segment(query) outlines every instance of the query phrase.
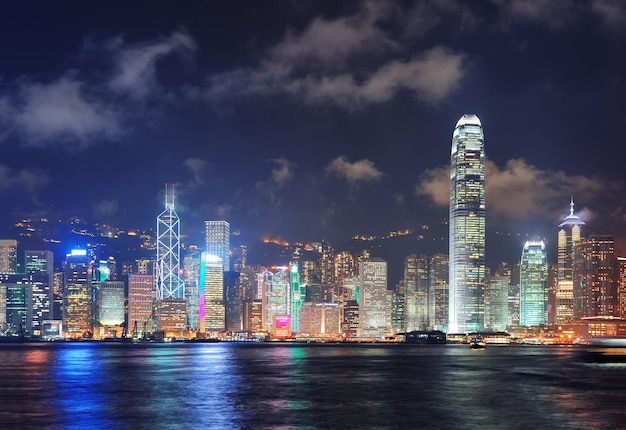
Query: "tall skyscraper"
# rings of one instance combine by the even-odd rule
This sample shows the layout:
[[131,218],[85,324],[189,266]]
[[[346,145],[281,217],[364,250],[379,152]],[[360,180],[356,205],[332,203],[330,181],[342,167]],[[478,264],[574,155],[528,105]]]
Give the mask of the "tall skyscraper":
[[486,279],[484,293],[484,318],[485,320],[484,327],[491,330],[498,331],[502,331],[506,329],[508,322],[508,300],[509,278],[505,276],[487,276]]
[[405,285],[404,300],[405,322],[404,326],[406,331],[424,330],[430,325],[429,318],[429,280],[428,271],[429,259],[425,256],[410,255],[405,257],[404,270],[404,287]]
[[223,263],[220,257],[203,252],[201,257],[199,289],[199,294],[200,332],[215,332],[223,331],[225,327],[224,286],[224,278]]
[[63,329],[67,336],[74,338],[89,336],[93,334],[93,307],[92,284],[92,261],[85,250],[73,250],[66,257],[64,272],[63,317]]
[[559,225],[558,240],[557,276],[556,299],[555,324],[567,324],[572,322],[574,317],[573,276],[573,270],[575,246],[577,242],[581,240],[581,227],[586,224],[578,216],[574,214],[574,202],[572,197],[570,204],[570,212]]
[[184,286],[184,282],[179,278],[180,270],[180,221],[175,209],[174,196],[172,195],[170,200],[166,189],[165,202],[165,209],[157,218],[157,272],[156,287],[158,300],[171,299],[185,299]]
[[430,258],[429,273],[429,302],[431,327],[435,330],[447,331],[449,318],[448,314],[449,296],[448,292],[449,288],[448,281],[449,277],[448,268],[448,255],[444,254],[436,254]]
[[230,224],[226,221],[205,221],[205,250],[208,254],[216,256],[222,260],[223,268],[222,272],[230,271]]
[[61,319],[61,315],[55,315],[53,311],[54,294],[53,287],[54,264],[52,251],[42,250],[25,250],[25,273],[32,274],[41,274],[45,276],[47,280],[45,284],[47,288],[43,288],[47,291],[49,297],[41,297],[40,300],[47,303],[49,307],[41,310],[43,313],[47,314],[46,319]]
[[453,133],[451,153],[449,224],[449,323],[448,328],[450,332],[468,332],[480,330],[484,325],[485,244],[485,158],[483,128],[477,115],[466,114],[459,119]]
[[523,248],[520,265],[520,288],[519,292],[520,300],[520,325],[525,326],[533,326],[548,323],[548,291],[547,284],[548,272],[547,253],[545,245],[543,241],[527,241]]
[[100,324],[106,331],[100,335],[109,336],[114,332],[117,337],[117,329],[113,326],[119,326],[124,322],[125,316],[125,283],[122,281],[104,281],[99,283],[97,288],[98,314],[98,319]]
[[619,316],[619,308],[617,294],[618,273],[617,266],[617,259],[615,255],[615,243],[613,237],[608,235],[591,235],[587,238],[576,242],[574,254],[575,258],[573,271],[574,281],[573,295],[574,299],[574,316],[576,320],[586,317],[609,316]]
[[128,278],[128,303],[127,328],[130,335],[140,338],[145,331],[151,331],[153,327],[154,314],[153,307],[155,298],[154,277],[148,274],[131,274]]
[[379,258],[369,258],[360,261],[359,266],[359,336],[378,337],[386,335],[390,328],[391,322],[391,309],[387,300],[387,262]]
[[17,273],[17,241],[12,239],[2,239],[0,242],[0,273]]

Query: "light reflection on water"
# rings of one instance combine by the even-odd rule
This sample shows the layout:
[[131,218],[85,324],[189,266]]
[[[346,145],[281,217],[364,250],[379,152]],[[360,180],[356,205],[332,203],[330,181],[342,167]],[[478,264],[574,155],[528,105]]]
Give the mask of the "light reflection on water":
[[551,347],[495,347],[473,352],[464,346],[250,344],[150,344],[134,345],[91,343],[0,345],[0,427],[77,429],[81,428],[183,428],[451,428],[619,428],[626,419],[626,368],[624,364],[581,362],[572,349]]

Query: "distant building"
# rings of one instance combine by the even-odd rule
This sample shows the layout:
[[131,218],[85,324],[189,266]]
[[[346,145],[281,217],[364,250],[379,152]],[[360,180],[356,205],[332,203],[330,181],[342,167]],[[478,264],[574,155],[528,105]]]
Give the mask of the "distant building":
[[244,330],[244,304],[245,300],[241,273],[233,271],[229,271],[224,273],[224,295],[225,317],[225,330],[231,332],[240,332]]
[[157,218],[157,252],[156,259],[157,263],[156,274],[156,288],[158,300],[169,299],[185,299],[184,287],[184,283],[180,277],[180,220],[175,210],[174,200],[174,196],[168,196],[166,190],[165,201],[165,209]]
[[301,333],[305,333],[314,336],[326,336],[339,335],[341,332],[341,323],[340,312],[338,304],[332,303],[312,303],[308,302],[303,305],[301,313],[300,328]]
[[200,270],[200,286],[199,290],[200,302],[200,332],[219,332],[225,330],[224,284],[224,278],[223,263],[220,257],[203,252],[202,256]]
[[128,278],[128,305],[127,326],[129,335],[139,337],[146,333],[143,332],[153,331],[153,321],[156,316],[154,312],[154,308],[156,296],[156,292],[154,284],[154,276],[146,274],[131,274]]
[[573,323],[574,317],[574,298],[573,271],[575,246],[577,242],[581,240],[581,227],[586,224],[578,216],[574,214],[574,202],[572,197],[570,204],[570,212],[559,225],[558,240],[557,244],[558,248],[558,259],[557,284],[555,297],[556,301],[555,318],[555,323],[560,325]]
[[442,254],[436,254],[430,258],[429,273],[429,310],[431,325],[433,330],[447,331],[449,317],[448,312],[449,299],[448,294],[448,255]]
[[407,331],[422,330],[429,326],[429,304],[428,300],[429,296],[428,258],[424,256],[410,255],[405,257],[404,268],[404,297],[405,301],[404,305],[405,317],[405,321],[403,330]]
[[463,115],[457,123],[453,134],[451,156],[449,222],[449,322],[448,329],[453,333],[478,331],[484,327],[485,246],[485,158],[483,128],[477,115]]
[[362,260],[359,265],[359,336],[374,337],[378,337],[386,335],[391,329],[390,325],[391,321],[390,308],[387,298],[387,262],[379,258],[369,258]]
[[271,334],[274,330],[274,315],[289,315],[291,299],[290,296],[290,277],[288,268],[284,266],[274,267],[274,272],[264,268],[258,275],[258,280],[262,295],[262,317],[264,326],[264,330]]
[[524,246],[521,257],[520,270],[520,288],[519,292],[520,300],[520,325],[525,326],[531,326],[543,324],[547,324],[548,320],[548,291],[547,284],[548,272],[547,253],[545,245],[542,241],[527,241]]
[[306,299],[306,288],[300,282],[300,277],[298,264],[292,263],[289,270],[290,296],[290,306],[289,313],[291,316],[291,332],[296,333],[300,332],[300,312]]
[[13,273],[0,273],[0,333],[4,332],[14,334],[24,334],[40,336],[44,321],[50,319],[51,304],[51,288],[48,282],[48,276],[44,273],[17,274]]
[[63,329],[67,337],[74,338],[88,337],[93,335],[93,305],[92,282],[92,262],[85,250],[74,250],[66,256],[64,271],[63,312]]
[[103,281],[98,284],[97,289],[98,317],[99,325],[103,331],[99,335],[107,337],[117,337],[118,331],[121,336],[121,326],[125,320],[125,283],[122,281]]
[[618,279],[617,264],[617,259],[615,255],[615,243],[612,236],[604,235],[591,235],[587,238],[576,242],[574,255],[575,259],[573,272],[574,280],[573,296],[574,300],[574,318],[609,316],[619,316],[619,312],[617,283]]
[[9,239],[2,239],[0,242],[0,273],[18,273],[17,245],[17,240]]
[[222,272],[230,271],[230,224],[226,221],[205,221],[205,250],[208,254],[217,256],[221,259],[223,266]]
[[508,298],[509,278],[497,275],[496,276],[487,276],[484,294],[484,321],[485,328],[495,331],[500,331],[505,330],[508,324]]
[[343,335],[348,338],[353,338],[358,336],[359,326],[359,307],[358,303],[354,300],[349,300],[344,304],[343,309],[343,316],[341,326],[341,330]]

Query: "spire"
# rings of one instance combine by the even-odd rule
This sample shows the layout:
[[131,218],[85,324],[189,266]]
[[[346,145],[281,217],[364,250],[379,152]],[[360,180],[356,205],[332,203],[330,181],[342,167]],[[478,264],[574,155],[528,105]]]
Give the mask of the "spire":
[[573,195],[571,195],[570,210],[570,217],[574,216],[574,206]]
[[569,215],[566,216],[563,220],[561,224],[559,224],[559,228],[567,225],[571,226],[578,225],[585,225],[585,221],[584,223],[579,216],[574,213],[574,204],[573,195],[571,196],[570,205],[570,210]]

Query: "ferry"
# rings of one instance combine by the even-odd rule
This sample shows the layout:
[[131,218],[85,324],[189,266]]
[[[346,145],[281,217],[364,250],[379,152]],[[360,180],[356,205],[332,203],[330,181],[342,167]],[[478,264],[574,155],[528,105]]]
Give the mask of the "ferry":
[[481,338],[471,338],[469,342],[469,345],[470,349],[485,349],[486,347],[486,341]]

